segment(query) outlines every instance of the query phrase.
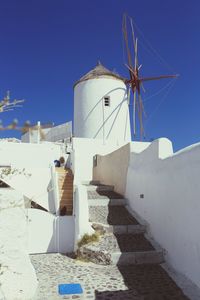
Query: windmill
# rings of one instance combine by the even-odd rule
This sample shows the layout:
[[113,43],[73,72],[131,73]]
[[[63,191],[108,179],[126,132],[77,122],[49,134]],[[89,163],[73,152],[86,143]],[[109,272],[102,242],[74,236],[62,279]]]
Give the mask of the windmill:
[[[130,93],[132,90],[133,98],[133,129],[134,137],[136,134],[136,111],[137,111],[139,120],[140,132],[141,140],[145,133],[143,123],[143,117],[145,116],[145,112],[143,102],[141,95],[141,87],[145,91],[143,84],[143,82],[168,78],[175,78],[179,76],[177,74],[173,75],[162,75],[154,77],[140,77],[139,72],[142,65],[139,65],[138,60],[138,39],[135,35],[133,25],[133,19],[125,14],[123,16],[122,30],[126,49],[127,59],[127,63],[124,65],[128,68],[130,79],[125,78],[124,82],[128,85],[128,89],[129,105],[130,103]],[[132,44],[134,51],[134,59],[133,59],[130,48],[131,44]],[[127,20],[128,18],[129,23],[129,27],[131,31],[128,35]],[[130,42],[130,36],[131,38],[131,43]]]

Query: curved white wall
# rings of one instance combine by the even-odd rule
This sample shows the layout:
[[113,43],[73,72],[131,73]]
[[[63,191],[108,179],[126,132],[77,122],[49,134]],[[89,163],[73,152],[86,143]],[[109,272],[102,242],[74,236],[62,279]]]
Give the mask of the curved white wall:
[[[74,93],[74,133],[75,137],[106,139],[121,141],[130,141],[131,139],[130,124],[129,111],[127,99],[127,91],[126,86],[122,80],[121,80],[105,76],[81,82],[75,86]],[[104,96],[110,96],[110,106],[104,106]]]
[[[147,224],[151,235],[166,251],[166,261],[175,269],[185,275],[200,287],[200,235],[199,231],[200,225],[200,203],[199,199],[200,191],[200,186],[199,182],[200,174],[200,143],[173,154],[172,145],[170,141],[162,138],[153,142],[147,149],[140,153],[131,153],[127,177],[126,193],[125,195],[128,200],[131,207]],[[139,196],[143,193],[143,197]]]

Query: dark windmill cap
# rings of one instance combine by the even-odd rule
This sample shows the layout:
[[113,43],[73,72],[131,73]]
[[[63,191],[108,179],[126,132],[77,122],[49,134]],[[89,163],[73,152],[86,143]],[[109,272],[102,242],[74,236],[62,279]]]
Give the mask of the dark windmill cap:
[[75,82],[74,87],[81,82],[91,79],[94,79],[99,77],[108,76],[113,77],[120,80],[124,81],[124,78],[123,78],[119,75],[117,73],[113,72],[106,68],[98,61],[96,67],[87,73],[77,81]]

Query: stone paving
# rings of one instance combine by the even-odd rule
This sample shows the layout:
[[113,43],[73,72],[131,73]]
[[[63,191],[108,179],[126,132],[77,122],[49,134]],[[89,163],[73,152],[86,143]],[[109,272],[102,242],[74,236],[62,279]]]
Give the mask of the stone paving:
[[[157,265],[144,265],[136,266],[132,265],[128,266],[102,266],[79,261],[60,254],[40,254],[36,255],[31,255],[31,260],[35,268],[39,282],[38,291],[35,300],[47,300],[70,299],[101,300],[184,300],[189,299],[184,295],[180,289],[161,266]],[[58,294],[58,284],[62,283],[80,283],[84,291],[84,295],[82,297],[78,295],[67,296],[62,296]]]
[[106,224],[113,225],[134,225],[138,224],[138,221],[129,213],[125,207],[126,206],[97,206],[99,207],[94,206],[90,206],[89,209],[89,218],[91,222]]
[[123,196],[113,191],[97,191],[93,190],[95,191],[88,191],[88,200],[93,199],[119,199],[123,198]]
[[99,250],[104,249],[105,249],[110,252],[126,252],[139,251],[143,251],[154,250],[154,249],[150,242],[145,238],[143,234],[134,234],[136,235],[130,234],[115,234],[109,233],[111,234],[105,234],[101,237],[99,243],[98,241],[98,246]]

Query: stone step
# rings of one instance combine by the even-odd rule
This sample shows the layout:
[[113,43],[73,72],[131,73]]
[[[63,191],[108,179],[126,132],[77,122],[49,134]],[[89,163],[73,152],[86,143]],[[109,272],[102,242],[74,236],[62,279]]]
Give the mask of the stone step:
[[64,190],[60,190],[59,193],[61,198],[62,195],[72,195],[73,193],[73,189],[68,189],[66,190],[65,188]]
[[73,187],[73,181],[71,182],[58,182],[58,187]]
[[107,225],[135,225],[139,224],[138,222],[128,211],[125,206],[113,205],[109,206],[89,206],[89,221],[93,223],[101,223]]
[[71,182],[69,183],[73,182],[73,177],[66,176],[68,177],[62,176],[64,177],[59,177],[58,180],[59,183],[66,182]]
[[88,205],[91,206],[125,206],[127,202],[127,200],[123,198],[119,199],[111,199],[107,198],[106,200],[106,198],[102,199],[100,198],[96,198],[98,199],[89,199],[88,201]]
[[93,223],[92,225],[93,229],[102,233],[106,233],[123,234],[129,233],[134,234],[138,234],[145,233],[146,231],[146,226],[138,224],[136,225],[107,225],[99,223]]
[[106,234],[101,236],[99,241],[82,246],[79,250],[79,254],[80,256],[93,262],[99,264],[107,265],[112,264],[120,265],[141,264],[159,264],[164,262],[164,256],[162,250],[155,250],[149,241],[145,238],[143,234],[135,234],[137,235],[129,234]]
[[114,186],[108,185],[103,185],[99,184],[97,185],[84,185],[86,186],[88,191],[112,191],[114,190]]
[[112,253],[111,256],[111,260],[112,264],[117,265],[128,265],[135,264],[137,265],[142,264],[140,265],[147,264],[159,264],[164,263],[164,255],[162,250],[154,250],[150,251],[143,251],[136,252]]
[[100,183],[101,182],[97,180],[94,180],[90,181],[82,181],[81,183],[84,185],[99,185]]
[[66,192],[73,192],[73,187],[72,186],[68,187],[63,186],[65,187],[61,187],[60,186],[59,191],[63,193]]
[[88,196],[88,202],[89,206],[92,206],[94,203],[94,206],[98,206],[104,205],[102,206],[111,205],[126,205],[126,199],[121,195],[113,191],[89,191],[87,192]]

